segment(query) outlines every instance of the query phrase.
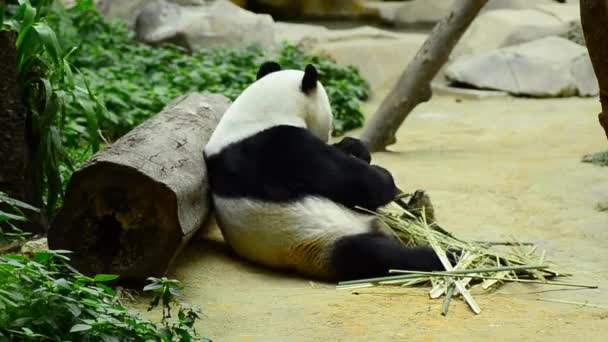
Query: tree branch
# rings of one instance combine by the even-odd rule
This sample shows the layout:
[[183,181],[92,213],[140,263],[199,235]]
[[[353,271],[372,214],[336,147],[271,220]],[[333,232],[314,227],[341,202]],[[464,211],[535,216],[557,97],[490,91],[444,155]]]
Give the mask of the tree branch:
[[412,110],[420,103],[428,101],[432,94],[430,83],[447,60],[454,47],[482,7],[486,4],[487,0],[460,0],[455,2],[454,6],[449,14],[436,25],[423,45],[401,76],[397,84],[383,102],[364,130],[361,139],[371,151],[379,151],[396,141],[395,133]]

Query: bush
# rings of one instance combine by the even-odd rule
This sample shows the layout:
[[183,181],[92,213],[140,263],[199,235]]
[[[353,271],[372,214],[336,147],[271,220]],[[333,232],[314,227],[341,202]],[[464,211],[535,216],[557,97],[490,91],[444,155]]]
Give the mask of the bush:
[[[308,55],[297,47],[284,43],[277,56],[271,57],[258,47],[252,46],[246,49],[204,49],[190,54],[183,48],[169,44],[158,47],[152,47],[136,41],[124,22],[106,20],[94,9],[93,0],[81,0],[72,8],[64,9],[59,1],[41,0],[33,1],[34,7],[26,0],[22,0],[11,18],[2,18],[2,26],[19,30],[21,36],[31,38],[19,40],[18,49],[26,62],[19,68],[30,107],[36,119],[32,127],[40,146],[35,167],[38,171],[41,191],[45,196],[50,216],[60,206],[66,184],[74,170],[100,148],[101,141],[110,142],[118,138],[146,119],[158,112],[170,101],[180,95],[190,92],[207,92],[223,94],[234,100],[255,78],[258,66],[268,59],[276,59],[286,68],[303,69],[308,62],[316,65],[331,102],[335,118],[335,134],[362,126],[364,118],[360,110],[360,103],[368,97],[369,86],[354,67],[342,66],[325,57]],[[6,10],[0,5],[0,12],[4,15]],[[23,44],[30,41],[36,44]]]
[[[160,111],[164,105],[174,98],[182,94],[195,91],[223,94],[233,100],[254,80],[259,65],[270,57],[260,48],[253,46],[246,49],[203,49],[190,54],[183,48],[169,44],[158,47],[153,47],[134,41],[132,33],[128,31],[123,21],[108,21],[95,11],[90,1],[79,1],[77,6],[66,10],[56,7],[49,17],[52,26],[58,33],[61,45],[78,47],[71,57],[71,62],[88,78],[92,90],[109,111],[109,117],[99,124],[108,140],[116,139],[150,116]],[[318,67],[321,81],[326,86],[336,119],[335,126],[338,134],[363,125],[363,116],[360,110],[361,101],[368,97],[369,86],[354,67],[342,66],[325,57],[308,55],[296,46],[284,43],[276,59],[285,67],[303,70],[307,63],[313,63]]]
[[[12,255],[0,257],[0,340],[37,341],[43,340],[64,341],[184,341],[202,340],[193,327],[200,314],[199,309],[177,302],[176,297],[180,295],[180,284],[176,280],[149,278],[153,282],[143,290],[155,293],[149,309],[153,309],[160,305],[164,308],[162,322],[155,323],[143,318],[139,313],[130,311],[123,306],[114,289],[103,283],[117,279],[115,275],[98,275],[92,278],[70,270],[65,263],[68,259],[61,251],[36,252],[32,256]],[[178,306],[177,318],[172,319],[170,311]]]

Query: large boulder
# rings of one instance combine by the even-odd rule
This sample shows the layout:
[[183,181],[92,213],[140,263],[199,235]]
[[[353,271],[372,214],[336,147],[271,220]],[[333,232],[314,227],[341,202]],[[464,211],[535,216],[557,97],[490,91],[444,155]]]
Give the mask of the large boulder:
[[143,6],[148,1],[144,0],[98,0],[94,3],[97,10],[107,18],[114,19],[121,19],[126,21],[129,28],[133,28],[135,21]]
[[474,20],[453,51],[452,56],[458,56],[466,54],[474,54],[493,50],[497,48],[515,45],[550,36],[560,36],[567,37],[574,36],[571,32],[573,27],[580,26],[580,20],[579,9],[577,5],[570,4],[538,5],[536,1],[528,1],[536,4],[533,8],[515,9],[510,8],[489,10],[481,14]]
[[273,19],[269,15],[255,14],[241,8],[227,0],[216,0],[195,4],[193,2],[157,0],[148,3],[142,8],[136,20],[135,29],[138,39],[151,44],[156,44],[166,42],[172,42],[192,50],[211,47],[219,47],[240,48],[253,44],[257,44],[265,48],[270,48],[273,44],[274,40]]
[[330,57],[343,65],[353,65],[359,69],[364,78],[369,81],[373,90],[388,89],[394,85],[407,65],[415,55],[427,36],[423,34],[411,33],[397,33],[365,26],[352,29],[332,30],[320,26],[288,23],[279,22],[275,24],[275,36],[278,42],[286,41],[298,45],[308,52],[325,55]]
[[[409,1],[370,1],[365,4],[371,10],[375,10],[377,14],[384,22],[397,26],[414,26],[421,25],[426,26],[434,24],[449,14],[455,0],[413,0]],[[555,4],[554,0],[491,0],[483,7],[482,12],[498,9],[516,9],[533,8],[539,5],[544,5]]]
[[560,19],[549,14],[535,9],[502,9],[485,12],[477,17],[463,36],[461,40],[454,50],[453,56],[468,54],[475,54],[494,50],[497,48],[503,47],[541,38],[547,35],[553,35],[561,33],[563,29],[563,23]]
[[331,18],[340,17],[358,17],[367,14],[368,10],[363,6],[364,0],[245,0],[237,0],[236,2],[254,11],[264,13],[270,13],[273,17],[288,18],[313,17],[327,17]]
[[540,97],[563,96],[593,96],[598,94],[598,86],[586,48],[561,37],[546,37],[541,39],[518,45],[458,58],[445,68],[445,75],[449,80],[458,84],[466,84],[476,88],[500,90],[513,94]]

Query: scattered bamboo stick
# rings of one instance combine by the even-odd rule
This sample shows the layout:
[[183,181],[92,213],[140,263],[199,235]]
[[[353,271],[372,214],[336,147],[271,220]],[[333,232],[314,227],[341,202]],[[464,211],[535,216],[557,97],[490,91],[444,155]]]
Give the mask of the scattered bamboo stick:
[[[430,272],[399,270],[388,270],[392,275],[388,276],[340,282],[336,288],[340,290],[348,290],[378,286],[399,285],[405,287],[431,282],[433,286],[429,292],[429,296],[434,299],[446,295],[442,307],[442,315],[447,315],[450,303],[454,296],[462,295],[464,300],[475,314],[479,314],[481,310],[470,293],[470,289],[479,286],[485,290],[493,290],[505,283],[510,282],[595,289],[596,285],[577,284],[547,280],[570,275],[550,269],[546,260],[546,250],[540,250],[533,242],[522,242],[513,237],[511,241],[466,241],[455,236],[434,222],[434,215],[427,216],[425,209],[428,204],[432,210],[429,198],[422,198],[418,191],[412,197],[418,199],[407,201],[408,193],[397,198],[392,205],[375,212],[362,209],[366,213],[378,216],[390,229],[397,239],[407,245],[424,245],[432,247],[446,271]],[[447,257],[446,251],[454,249],[462,251],[454,267]]]
[[454,293],[455,287],[454,283],[453,283],[448,286],[446,293],[446,295],[442,308],[442,312],[440,313],[444,316],[447,316],[449,308],[449,305],[451,301],[452,297]]

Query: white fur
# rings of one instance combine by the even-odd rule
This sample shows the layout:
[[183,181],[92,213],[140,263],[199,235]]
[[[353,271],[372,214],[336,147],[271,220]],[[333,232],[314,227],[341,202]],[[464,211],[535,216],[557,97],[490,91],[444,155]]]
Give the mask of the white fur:
[[[215,195],[213,197],[216,208],[216,218],[226,241],[236,253],[248,259],[273,268],[291,269],[318,276],[329,274],[328,264],[331,248],[336,239],[344,236],[369,232],[372,227],[381,227],[380,221],[373,216],[361,214],[324,198],[310,196],[294,203],[284,204],[269,203],[257,200],[225,198]],[[302,253],[302,245],[314,245],[317,249],[313,249],[306,253]]]
[[205,149],[206,154],[210,156],[220,152],[224,147],[232,143],[237,142],[261,131],[279,125],[288,125],[307,128],[326,143],[330,139],[333,119],[330,104],[326,92],[321,83],[317,81],[317,88],[308,94],[303,93],[300,88],[304,74],[304,72],[295,70],[283,70],[268,74],[252,84],[235,100],[224,114]]

